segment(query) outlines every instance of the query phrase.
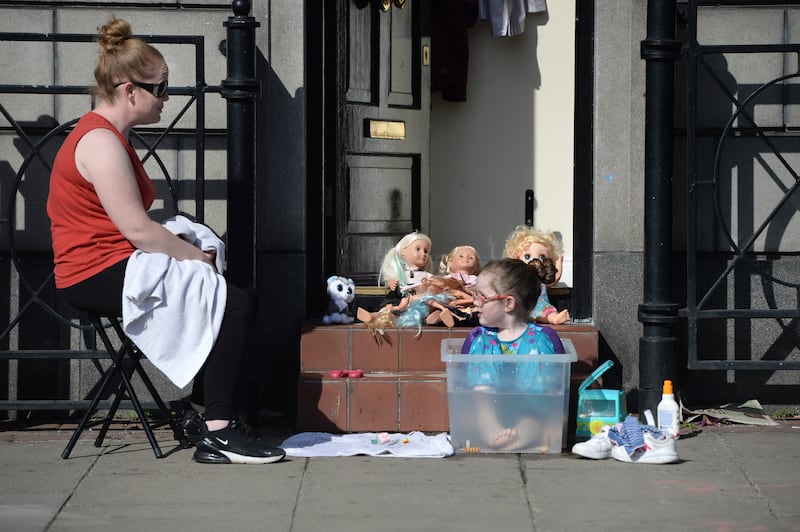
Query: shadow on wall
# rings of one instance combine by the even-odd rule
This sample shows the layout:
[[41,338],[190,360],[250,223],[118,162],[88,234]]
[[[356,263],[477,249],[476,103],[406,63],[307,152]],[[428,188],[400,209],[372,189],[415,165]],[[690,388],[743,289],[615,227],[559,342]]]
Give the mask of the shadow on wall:
[[[623,363],[609,345],[602,333],[599,336],[597,368],[608,360],[613,361],[614,365],[602,374],[602,388],[607,389],[612,389],[625,390],[627,407],[629,412],[638,412],[639,408],[639,400],[638,389],[625,389],[623,375],[624,367]],[[628,371],[638,371],[638,368],[628,368]]]
[[[798,249],[796,207],[791,200],[780,206],[780,202],[795,183],[798,156],[797,137],[725,133],[726,125],[746,130],[784,125],[795,117],[791,110],[800,101],[794,83],[776,83],[771,72],[749,58],[764,57],[709,53],[698,57],[696,168],[687,168],[698,177],[690,197],[696,198],[696,221],[688,220],[686,156],[686,143],[676,142],[674,197],[674,248],[682,252],[675,260],[674,299],[684,308],[697,306],[701,309],[796,309],[798,304],[798,258],[785,252]],[[689,329],[684,317],[676,322],[676,368],[681,395],[687,406],[704,407],[757,399],[764,404],[796,404],[800,389],[795,372],[782,370],[688,370]],[[697,320],[696,344],[697,360],[704,361],[796,360],[800,344],[800,320],[788,318],[743,318],[705,318]],[[676,118],[678,127],[686,126],[686,91],[676,91]],[[689,230],[696,230],[697,242],[695,264],[687,263],[685,237]],[[742,83],[732,73],[747,70],[757,76],[761,71],[767,79],[762,82]],[[686,86],[686,61],[681,61],[676,72],[676,87]],[[687,303],[688,280],[696,284],[696,300]]]
[[17,122],[18,127],[27,132],[34,132],[24,138],[18,137],[13,138],[13,144],[20,156],[20,165],[15,169],[8,160],[0,162],[0,197],[4,229],[0,234],[0,251],[8,251],[11,244],[10,231],[14,231],[13,239],[16,248],[20,250],[48,252],[50,248],[49,223],[45,209],[45,203],[47,199],[50,167],[64,136],[58,136],[32,151],[46,133],[58,126],[54,117],[47,115],[40,115],[35,122]]
[[[537,135],[533,129],[534,99],[543,82],[537,55],[539,26],[547,22],[546,14],[527,16],[525,33],[511,37],[492,37],[488,22],[479,22],[469,30],[469,61],[465,102],[448,101],[439,92],[431,94],[431,124],[430,233],[433,243],[432,256],[440,256],[457,245],[466,243],[475,246],[483,260],[501,257],[505,240],[511,231],[526,220],[525,190],[531,188],[534,171],[531,149]],[[492,216],[464,216],[464,206],[479,205],[481,212]],[[552,220],[534,219],[534,226],[553,230]],[[492,179],[492,194],[486,194],[486,179]]]
[[[9,160],[0,161],[0,274],[3,280],[0,284],[0,300],[7,302],[0,311],[0,349],[13,350],[62,349],[69,345],[69,327],[54,312],[67,319],[74,318],[78,315],[77,311],[62,304],[56,296],[52,275],[53,267],[49,227],[45,206],[47,200],[50,166],[64,136],[57,135],[39,146],[46,134],[59,126],[52,116],[42,115],[32,122],[17,122],[16,126],[25,132],[24,136],[6,137],[20,155],[17,168],[13,167],[9,148]],[[0,397],[6,399],[13,395],[17,400],[64,399],[69,397],[69,361],[27,359],[18,361],[15,375],[11,375],[8,361],[0,362]],[[17,419],[46,419],[50,414],[17,411]],[[7,411],[0,413],[0,419],[7,419]]]
[[246,403],[249,407],[248,417],[257,416],[263,420],[263,411],[287,413],[293,415],[296,408],[296,385],[299,372],[300,331],[306,315],[305,302],[305,243],[306,239],[305,218],[306,185],[305,170],[304,92],[301,88],[292,97],[261,51],[257,51],[256,75],[261,85],[261,97],[257,100],[256,139],[256,284],[259,301],[259,309],[253,348],[245,377]]

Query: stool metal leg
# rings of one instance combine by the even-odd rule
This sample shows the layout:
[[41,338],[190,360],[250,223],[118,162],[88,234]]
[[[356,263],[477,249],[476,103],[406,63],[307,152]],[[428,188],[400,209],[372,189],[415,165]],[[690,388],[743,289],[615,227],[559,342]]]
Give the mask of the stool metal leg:
[[[165,421],[148,426],[147,431],[152,427],[161,426],[165,424],[169,425],[173,433],[174,437],[179,443],[182,448],[188,448],[192,446],[186,438],[183,432],[179,427],[177,422],[164,402],[156,389],[147,373],[141,365],[142,354],[134,344],[125,336],[120,323],[115,321],[111,324],[120,336],[126,338],[127,342],[125,346],[129,355],[129,359],[134,364],[131,372],[127,375],[128,379],[127,384],[130,386],[131,392],[135,394],[130,379],[134,373],[138,375],[150,394]],[[125,375],[124,367],[121,374]],[[145,417],[142,421],[146,421]]]
[[[111,358],[111,365],[104,374],[99,387],[80,423],[76,428],[61,456],[66,459],[71,452],[81,433],[88,427],[103,423],[94,444],[97,447],[101,446],[105,436],[124,396],[130,400],[141,422],[146,435],[156,457],[160,459],[163,455],[152,429],[165,424],[169,424],[176,439],[182,448],[191,447],[139,361],[142,355],[125,334],[117,319],[110,318],[111,325],[122,341],[121,349],[115,349],[99,317],[90,315],[90,319]],[[149,423],[131,381],[134,374],[138,375],[145,385],[167,422]],[[99,402],[117,376],[121,381],[117,384],[112,403],[105,418],[100,421],[92,422],[91,417],[97,409]]]
[[101,382],[82,419],[74,431],[61,455],[62,459],[67,459],[83,431],[90,426],[91,417],[97,409],[97,406],[109,385],[119,369],[115,362],[114,362],[103,375]]
[[[132,343],[124,334],[117,320],[111,319],[111,325],[124,342],[119,350],[115,351],[105,330],[101,326],[99,333],[104,344],[115,359],[121,380],[120,390],[117,394],[95,442],[95,446],[100,447],[122,398],[121,392],[123,387],[137,414],[156,458],[161,458],[163,454],[154,435],[137,395],[131,383],[130,378],[140,365],[132,348]],[[130,370],[126,370],[124,363],[126,356],[132,366]]]

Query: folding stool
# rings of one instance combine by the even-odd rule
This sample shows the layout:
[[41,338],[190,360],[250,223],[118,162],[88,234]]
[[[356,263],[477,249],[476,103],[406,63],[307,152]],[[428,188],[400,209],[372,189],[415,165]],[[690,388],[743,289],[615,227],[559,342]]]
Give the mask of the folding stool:
[[[125,334],[117,317],[88,313],[89,319],[104,345],[111,359],[111,365],[103,374],[98,388],[80,423],[76,428],[61,456],[66,460],[83,431],[96,425],[103,424],[93,445],[100,447],[122,400],[126,398],[131,402],[141,422],[156,458],[161,458],[163,454],[153,434],[153,429],[168,424],[171,428],[175,438],[183,449],[191,446],[155,388],[140,362],[143,354]],[[158,407],[162,419],[148,420],[132,384],[134,374],[138,375]],[[99,402],[109,392],[114,397],[106,416],[101,419],[91,420],[98,407]],[[121,347],[116,350],[102,321],[103,317],[107,320],[121,342]]]

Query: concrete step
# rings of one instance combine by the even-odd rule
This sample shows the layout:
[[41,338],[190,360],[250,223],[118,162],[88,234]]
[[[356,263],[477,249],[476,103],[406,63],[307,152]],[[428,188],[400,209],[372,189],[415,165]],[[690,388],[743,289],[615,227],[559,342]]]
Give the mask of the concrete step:
[[446,376],[444,372],[426,371],[408,371],[404,372],[366,372],[362,378],[331,378],[328,372],[301,372],[298,383],[298,410],[296,428],[302,431],[344,432],[405,431],[447,431],[449,427]]

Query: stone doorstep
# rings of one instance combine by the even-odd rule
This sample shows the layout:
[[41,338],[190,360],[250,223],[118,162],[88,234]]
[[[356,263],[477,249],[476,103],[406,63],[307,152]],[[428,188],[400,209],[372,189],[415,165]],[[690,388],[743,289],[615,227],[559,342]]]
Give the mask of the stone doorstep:
[[296,429],[303,431],[348,432],[402,431],[423,431],[440,432],[449,430],[446,376],[445,372],[411,371],[402,373],[386,372],[365,373],[362,378],[331,378],[327,372],[302,372],[298,381],[298,408]]
[[[448,338],[466,338],[470,328],[423,327],[421,334],[411,330],[387,329],[385,338],[380,342],[361,324],[332,326],[310,325],[304,328],[301,340],[301,374],[298,380],[298,405],[296,430],[307,431],[344,432],[406,431],[418,430],[430,432],[449,431],[445,365],[440,358],[440,340]],[[570,338],[578,351],[578,361],[572,364],[568,434],[574,433],[578,386],[597,366],[599,336],[597,327],[581,324],[553,326],[562,338]],[[330,378],[329,370],[360,369],[366,372],[362,378]]]
[[445,364],[441,361],[440,352],[441,340],[451,338],[466,338],[470,329],[460,328],[449,329],[440,327],[423,328],[420,332],[410,329],[387,329],[384,336],[375,336],[361,323],[354,325],[305,327],[301,336],[301,371],[324,371],[334,369],[361,369],[367,371],[395,372],[400,371],[445,371]]
[[[441,340],[451,338],[466,338],[471,328],[424,327],[419,331],[411,329],[386,329],[384,337],[376,337],[361,323],[350,325],[308,325],[302,330],[300,363],[302,372],[319,372],[337,369],[361,369],[368,372],[445,371],[447,366],[441,360],[440,352]],[[599,344],[599,332],[595,326],[583,324],[567,324],[552,327],[559,335],[572,341],[578,354],[578,360],[571,367],[573,375],[587,375],[597,367]]]
[[[299,431],[344,432],[416,431],[433,432],[449,432],[449,419],[446,372],[418,372],[392,373],[382,372],[366,373],[360,378],[331,378],[327,372],[305,372],[300,374],[298,381],[298,408],[295,428]],[[568,423],[568,434],[574,434],[575,429],[578,389],[585,376],[571,374]]]

